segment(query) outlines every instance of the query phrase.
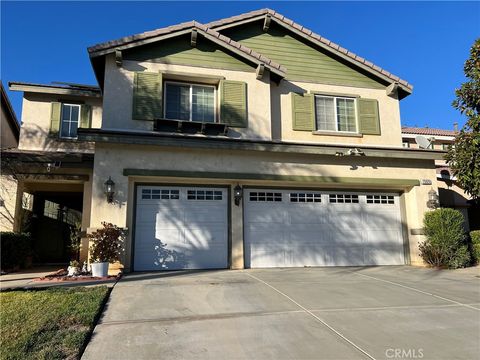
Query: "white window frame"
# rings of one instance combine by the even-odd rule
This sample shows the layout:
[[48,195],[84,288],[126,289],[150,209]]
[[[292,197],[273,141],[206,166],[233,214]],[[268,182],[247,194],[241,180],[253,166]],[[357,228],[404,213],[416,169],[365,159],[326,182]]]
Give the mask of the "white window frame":
[[410,142],[403,141],[402,143],[402,147],[405,148],[410,148]]
[[[81,112],[81,105],[79,104],[66,103],[62,103],[61,107],[60,120],[60,130],[59,134],[60,138],[65,139],[77,139],[78,135],[73,137],[71,136],[62,136],[62,130],[64,125],[63,114],[64,106],[77,107],[79,107],[78,108],[77,131],[80,126]],[[71,117],[72,113],[70,109],[70,119],[69,124],[72,122]]]
[[[209,87],[214,89],[214,102],[213,106],[214,114],[214,123],[218,123],[217,114],[217,86],[205,84],[190,82],[166,81],[164,81],[163,90],[164,95],[163,98],[163,114],[165,119],[170,120],[188,121],[192,121],[193,109],[193,101],[192,103],[193,95],[193,89],[192,91],[193,86]],[[167,96],[167,84],[173,84],[178,85],[189,86],[189,101],[190,105],[189,110],[189,120],[170,119],[166,117],[167,108],[166,110]]]
[[[338,133],[355,134],[359,134],[359,129],[357,109],[357,97],[341,96],[335,96],[329,95],[315,94],[314,98],[315,104],[314,102],[315,114],[315,127],[316,131],[323,132]],[[336,130],[318,129],[317,120],[317,114],[316,99],[318,98],[330,98],[334,100],[334,112],[335,124]],[[337,105],[336,103],[337,99],[344,99],[353,100],[354,102],[355,129],[355,131],[340,131],[338,128],[338,122]]]

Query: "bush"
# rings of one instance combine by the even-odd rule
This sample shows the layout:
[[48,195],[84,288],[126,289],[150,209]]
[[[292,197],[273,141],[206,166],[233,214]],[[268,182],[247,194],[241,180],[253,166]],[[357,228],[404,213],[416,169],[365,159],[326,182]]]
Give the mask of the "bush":
[[424,229],[427,240],[419,245],[420,254],[424,261],[430,265],[439,267],[458,268],[468,266],[470,262],[470,254],[466,242],[463,225],[464,219],[461,213],[457,210],[446,208],[442,208],[426,213],[424,217]]
[[473,260],[475,264],[479,264],[480,262],[480,230],[470,231],[470,235],[472,246],[472,254]]
[[90,258],[92,262],[109,262],[111,263],[120,260],[120,256],[123,252],[124,232],[122,229],[110,223],[102,222],[103,228],[98,230],[93,233],[88,235],[89,240],[92,242],[90,249]]
[[30,234],[19,234],[12,232],[0,232],[1,269],[6,270],[11,270],[17,267],[21,268],[26,266],[28,263],[28,257],[32,256],[31,239]]

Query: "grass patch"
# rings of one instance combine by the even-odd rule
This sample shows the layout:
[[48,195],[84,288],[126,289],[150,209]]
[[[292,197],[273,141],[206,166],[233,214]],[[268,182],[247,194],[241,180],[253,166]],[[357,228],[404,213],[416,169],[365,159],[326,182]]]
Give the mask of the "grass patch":
[[45,290],[13,291],[0,293],[0,359],[78,359],[94,326],[97,318],[109,293],[109,289],[105,286],[87,288],[83,287],[71,288],[52,288]]

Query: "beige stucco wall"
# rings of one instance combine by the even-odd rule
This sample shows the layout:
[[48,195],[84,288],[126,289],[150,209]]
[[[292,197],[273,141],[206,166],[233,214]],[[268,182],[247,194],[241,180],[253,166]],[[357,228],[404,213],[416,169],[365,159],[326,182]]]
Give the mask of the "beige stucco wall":
[[[102,129],[141,130],[153,130],[153,121],[132,120],[133,83],[135,71],[159,72],[171,72],[202,75],[219,76],[229,80],[243,81],[247,83],[247,97],[249,126],[245,129],[237,128],[231,130],[229,136],[236,138],[261,139],[269,139],[271,134],[270,117],[270,83],[267,71],[263,80],[257,80],[254,69],[250,72],[208,68],[146,62],[124,61],[121,67],[116,66],[113,55],[106,58],[105,82],[103,102],[104,112]],[[217,97],[217,115],[218,111],[218,95]]]
[[93,144],[85,143],[69,140],[61,140],[56,137],[50,137],[49,134],[51,114],[51,103],[58,101],[66,102],[71,101],[81,101],[92,106],[92,128],[98,128],[101,126],[102,112],[102,100],[99,98],[73,97],[50,94],[25,93],[22,106],[22,124],[20,134],[19,149],[24,150],[33,150],[38,151],[42,150],[53,151],[64,151],[91,152],[93,149]]
[[[396,98],[389,97],[384,89],[372,89],[356,87],[351,87],[331,85],[316,83],[294,82],[282,81],[279,86],[272,85],[271,91],[272,101],[272,117],[274,124],[275,132],[281,136],[281,140],[288,141],[319,143],[349,144],[368,145],[402,146],[399,102]],[[360,137],[344,136],[340,136],[334,133],[330,135],[318,135],[308,131],[296,131],[292,129],[292,109],[291,92],[323,92],[327,94],[351,95],[378,100],[381,131],[381,135],[364,135]],[[280,125],[280,129],[275,128]],[[277,121],[281,118],[281,122]]]
[[[321,184],[251,180],[246,181],[156,177],[127,177],[123,175],[123,168],[162,170],[197,171],[227,172],[294,175],[309,175],[329,177],[347,177],[405,179],[436,179],[433,161],[369,158],[340,158],[315,155],[275,154],[277,153],[245,151],[226,151],[179,149],[129,145],[97,144],[94,169],[90,229],[98,228],[102,221],[108,221],[122,227],[132,228],[133,219],[134,197],[133,191],[135,182],[207,184],[239,185],[318,187],[327,188],[326,184]],[[428,191],[437,187],[433,186],[416,186],[412,188],[386,187],[382,188],[401,192],[405,190],[406,226],[410,229],[422,228],[423,213],[427,210]],[[235,209],[235,214],[232,213],[232,267],[243,267],[243,250],[241,242],[242,217],[239,209]],[[103,190],[103,184],[110,175],[116,184],[115,202],[111,204],[107,204]],[[422,240],[422,236],[412,236],[408,230],[412,263],[419,263],[417,243]],[[330,185],[329,188],[356,189],[378,189],[378,186],[373,186],[367,182],[354,187],[350,186]],[[125,263],[128,271],[130,261],[129,246]],[[129,243],[132,234],[127,237]]]

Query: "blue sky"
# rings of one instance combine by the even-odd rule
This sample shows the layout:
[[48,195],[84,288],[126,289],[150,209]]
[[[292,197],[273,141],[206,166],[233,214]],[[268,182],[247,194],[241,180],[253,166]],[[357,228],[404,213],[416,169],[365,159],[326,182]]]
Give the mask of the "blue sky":
[[[480,2],[245,2],[19,2],[1,1],[1,78],[5,86],[10,81],[23,81],[44,83],[55,81],[96,84],[87,53],[86,48],[97,43],[190,20],[205,22],[265,7],[271,8],[408,81],[414,85],[414,93],[401,102],[402,125],[411,125],[450,128],[455,120],[462,125],[465,121],[451,106],[455,89],[464,81],[463,66],[475,38],[480,37]],[[21,93],[8,92],[18,118],[21,113]]]

